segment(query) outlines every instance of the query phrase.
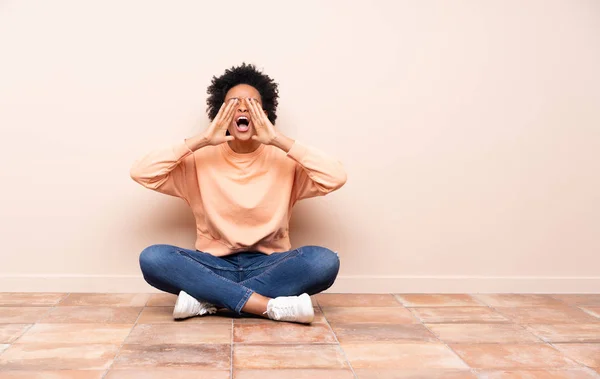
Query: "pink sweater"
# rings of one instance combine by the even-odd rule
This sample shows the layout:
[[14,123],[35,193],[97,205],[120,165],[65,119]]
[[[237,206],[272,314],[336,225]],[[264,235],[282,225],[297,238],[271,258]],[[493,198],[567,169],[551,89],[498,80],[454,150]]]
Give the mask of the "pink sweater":
[[218,256],[223,256],[242,251],[260,251],[268,254],[290,250],[289,224],[292,208],[298,200],[327,194],[341,187],[346,181],[346,173],[341,163],[317,150],[295,142],[288,153],[274,146],[262,145],[252,153],[244,154],[235,153],[227,143],[216,146],[203,147],[195,151],[190,150],[184,141],[173,146],[151,152],[135,162],[131,168],[130,176],[137,182],[147,188],[184,199],[192,209],[196,222],[197,239],[195,249]]

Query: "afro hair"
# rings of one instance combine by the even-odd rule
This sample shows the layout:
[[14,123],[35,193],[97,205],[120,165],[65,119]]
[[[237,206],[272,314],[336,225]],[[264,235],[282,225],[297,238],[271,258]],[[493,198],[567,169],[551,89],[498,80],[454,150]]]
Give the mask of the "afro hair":
[[242,65],[226,70],[224,74],[219,77],[213,76],[211,84],[208,88],[207,110],[208,116],[211,121],[215,118],[223,102],[228,91],[232,88],[240,84],[246,84],[255,88],[260,94],[262,102],[262,108],[267,111],[267,118],[274,124],[277,117],[276,110],[278,103],[278,84],[267,75],[258,70],[253,64],[242,63]]

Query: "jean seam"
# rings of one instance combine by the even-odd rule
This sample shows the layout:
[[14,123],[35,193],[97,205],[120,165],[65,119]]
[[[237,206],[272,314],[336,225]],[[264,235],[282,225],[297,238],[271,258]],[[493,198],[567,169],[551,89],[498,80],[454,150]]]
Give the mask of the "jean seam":
[[[241,309],[240,307],[240,310],[237,309],[243,301],[245,303],[250,296],[253,292],[254,291],[250,289],[243,285],[239,283],[237,283],[225,277],[221,276],[209,269],[208,268],[209,273],[230,283],[234,284],[239,285],[244,288],[246,292],[234,310],[239,313],[240,313]],[[180,254],[188,259],[192,260],[192,261],[200,264],[203,265],[203,263],[197,261],[190,256],[185,251],[177,250]]]
[[235,312],[239,314],[241,314],[241,311],[243,307],[246,303],[252,294],[253,292],[253,290],[249,289],[247,289],[245,294],[242,298],[238,303],[235,308]]
[[259,278],[264,275],[270,272],[284,262],[294,257],[301,255],[302,253],[299,249],[295,249],[293,252],[279,261],[272,264],[272,265],[266,267],[270,267],[265,271],[253,277],[240,282],[238,283],[242,285],[244,283],[251,280]]

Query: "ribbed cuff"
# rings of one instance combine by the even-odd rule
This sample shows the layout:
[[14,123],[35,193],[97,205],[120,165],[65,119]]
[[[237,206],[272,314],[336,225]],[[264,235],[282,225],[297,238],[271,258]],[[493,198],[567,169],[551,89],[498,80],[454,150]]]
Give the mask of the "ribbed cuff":
[[176,160],[178,161],[184,158],[188,155],[193,153],[193,152],[189,147],[187,144],[185,138],[184,141],[180,143],[173,146],[173,151],[175,155]]

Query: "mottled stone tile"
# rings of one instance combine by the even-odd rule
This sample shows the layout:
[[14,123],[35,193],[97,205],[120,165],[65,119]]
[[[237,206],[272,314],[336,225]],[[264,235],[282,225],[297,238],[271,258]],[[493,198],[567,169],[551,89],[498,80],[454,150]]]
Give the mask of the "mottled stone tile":
[[234,327],[234,343],[265,344],[273,343],[280,344],[299,344],[322,343],[337,343],[336,338],[327,324],[316,324],[308,325],[278,322],[272,322],[268,324],[236,324]]
[[545,369],[554,368],[565,368],[576,367],[577,364],[546,344],[451,344],[449,345],[471,368],[484,369],[510,369],[541,368]]
[[455,353],[442,343],[379,343],[342,343],[341,345],[351,365],[355,369],[381,369],[416,370],[426,368],[430,370],[445,369],[469,369]]
[[129,293],[70,293],[64,300],[60,302],[59,306],[101,306],[114,307],[118,306],[133,307],[144,307],[151,294]]
[[12,343],[18,339],[26,330],[32,326],[32,324],[0,324],[0,344],[8,344]]
[[542,341],[519,325],[511,324],[430,324],[426,326],[442,341],[448,343],[542,343]]
[[93,306],[61,306],[52,309],[39,320],[40,323],[99,323],[122,324],[131,324],[135,323],[143,307],[115,307]]
[[509,320],[491,308],[487,307],[421,307],[419,308],[412,308],[410,309],[413,314],[424,323],[508,323]]
[[402,306],[398,300],[391,294],[319,294],[315,296],[318,303],[321,307],[400,307]]
[[348,367],[346,363],[339,345],[256,345],[234,344],[234,370],[241,369],[344,369]]
[[15,343],[63,343],[84,344],[88,343],[103,344],[118,344],[122,343],[131,330],[134,324],[87,324],[83,323],[75,324],[38,324],[34,325],[21,336]]
[[528,330],[545,341],[554,343],[565,342],[600,342],[600,324],[596,323],[594,324],[569,324],[547,325],[528,325],[526,326]]
[[484,306],[486,305],[476,300],[473,296],[466,294],[397,294],[396,297],[405,307],[444,307],[467,306]]
[[0,306],[24,306],[28,307],[39,306],[53,306],[59,303],[67,294],[65,293],[48,293],[6,292],[0,292]]
[[333,324],[332,328],[340,343],[353,343],[364,342],[368,343],[375,342],[408,342],[412,341],[423,342],[434,342],[438,339],[421,324]]
[[541,307],[562,306],[565,304],[561,301],[556,299],[549,295],[531,294],[479,294],[474,296],[475,298],[483,303],[493,307]]
[[182,368],[200,370],[229,370],[231,363],[230,357],[231,351],[231,344],[205,344],[185,345],[181,344],[165,345],[151,345],[127,344],[123,346],[112,367],[113,370],[134,369]]
[[387,324],[416,324],[420,322],[416,318],[408,309],[400,307],[374,307],[322,307],[323,311],[327,320],[331,323],[364,323]]
[[231,323],[227,324],[178,323],[170,324],[140,324],[136,325],[124,343],[129,344],[156,345],[189,344],[187,345],[200,344],[227,344],[231,342],[231,334],[232,327]]
[[120,345],[86,343],[80,344],[33,343],[28,344],[13,344],[6,351],[0,355],[0,372],[11,370],[29,370],[33,371],[42,370],[107,370],[114,358]]

